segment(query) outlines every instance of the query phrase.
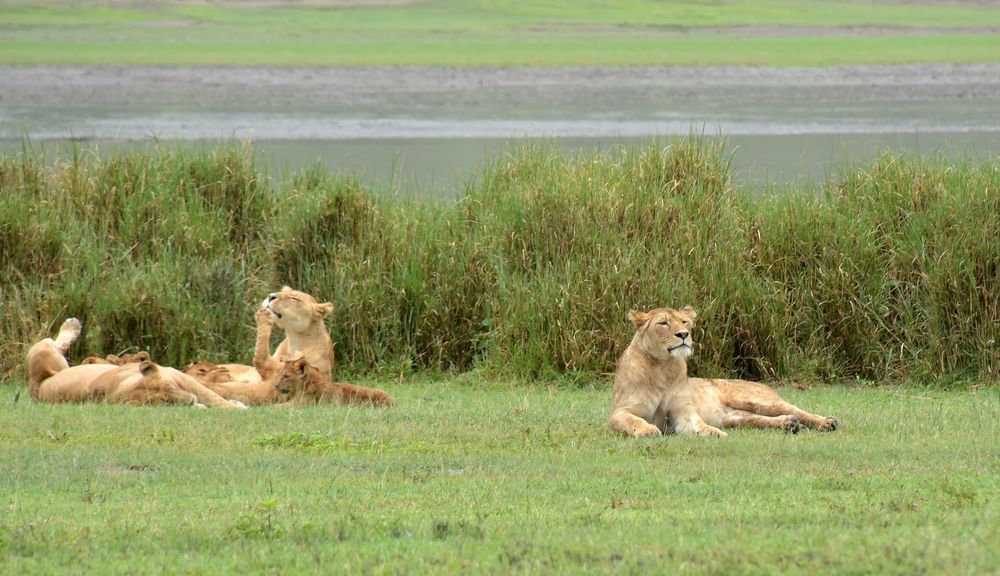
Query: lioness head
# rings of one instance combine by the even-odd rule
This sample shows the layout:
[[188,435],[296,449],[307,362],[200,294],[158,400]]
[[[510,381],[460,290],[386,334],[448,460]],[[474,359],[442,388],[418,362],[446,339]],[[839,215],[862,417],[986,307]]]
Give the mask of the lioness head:
[[697,313],[692,307],[686,306],[679,310],[668,308],[658,308],[645,312],[629,311],[628,318],[638,329],[631,345],[637,346],[651,356],[660,359],[676,358],[683,359],[690,357],[693,352],[692,330]]
[[333,310],[333,306],[330,302],[319,303],[310,295],[285,286],[280,291],[272,293],[264,300],[262,306],[270,312],[276,324],[287,331],[304,331],[316,322],[320,322]]

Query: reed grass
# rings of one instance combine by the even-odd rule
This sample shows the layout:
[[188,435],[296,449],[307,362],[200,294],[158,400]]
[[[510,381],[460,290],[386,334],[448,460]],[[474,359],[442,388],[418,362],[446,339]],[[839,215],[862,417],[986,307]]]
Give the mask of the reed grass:
[[263,175],[250,144],[223,144],[204,151],[162,148],[147,153],[77,149],[59,159],[31,150],[0,157],[0,353],[6,377],[21,378],[27,344],[49,334],[68,315],[82,319],[86,334],[69,352],[72,358],[146,348],[163,364],[182,365],[197,359],[249,362],[253,341],[252,310],[268,292],[286,283],[336,304],[330,325],[340,368],[349,372],[472,371],[523,377],[569,376],[591,380],[609,372],[630,337],[627,309],[693,304],[701,311],[694,373],[759,379],[917,381],[929,386],[975,385],[996,380],[999,321],[1000,166],[995,160],[977,164],[940,158],[923,159],[886,152],[864,164],[846,165],[828,181],[760,196],[733,183],[722,142],[689,137],[591,155],[569,155],[545,144],[515,148],[489,162],[456,201],[392,197],[316,165],[280,182]]

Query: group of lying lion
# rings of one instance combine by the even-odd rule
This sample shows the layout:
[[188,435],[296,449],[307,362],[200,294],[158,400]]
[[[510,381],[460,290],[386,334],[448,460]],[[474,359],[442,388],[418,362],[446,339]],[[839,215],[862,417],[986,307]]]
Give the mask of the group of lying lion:
[[[27,355],[30,396],[42,402],[73,402],[96,401],[125,404],[179,404],[231,408],[280,403],[296,405],[312,403],[369,403],[379,406],[392,406],[395,400],[383,390],[333,382],[334,348],[324,321],[332,309],[331,303],[318,303],[311,295],[285,287],[267,297],[256,316],[257,336],[253,365],[195,362],[182,371],[154,364],[145,352],[119,357],[89,358],[78,366],[70,367],[64,354],[81,333],[81,323],[73,317],[64,322],[56,339],[47,338],[33,345]],[[637,331],[619,362],[615,378],[610,424],[613,429],[635,437],[658,436],[666,432],[721,437],[725,427],[777,428],[796,434],[802,426],[830,432],[838,427],[837,419],[808,413],[781,399],[774,390],[763,384],[741,380],[712,380],[688,377],[686,362],[693,352],[692,332],[697,314],[691,306],[679,310],[659,308],[644,312],[630,312],[628,316]],[[269,348],[272,324],[284,329],[286,336],[272,355]]]
[[[195,362],[183,370],[156,365],[145,351],[130,355],[86,358],[80,365],[71,367],[64,355],[80,334],[83,327],[78,319],[70,318],[64,322],[56,339],[45,338],[31,347],[27,355],[29,393],[34,400],[45,402],[72,402],[103,401],[108,403],[145,405],[178,404],[231,409],[244,408],[248,405],[332,403],[369,403],[379,406],[393,406],[394,400],[386,391],[341,383],[333,382],[334,348],[325,325],[325,319],[332,309],[331,303],[318,303],[312,296],[286,287],[266,298],[256,315],[257,337],[253,365],[231,364],[216,365],[205,361]],[[273,324],[283,329],[286,337],[271,355],[269,344]]]

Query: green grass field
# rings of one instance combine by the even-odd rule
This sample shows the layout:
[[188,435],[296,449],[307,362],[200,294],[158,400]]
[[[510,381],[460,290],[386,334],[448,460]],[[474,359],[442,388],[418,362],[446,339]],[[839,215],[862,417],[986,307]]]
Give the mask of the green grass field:
[[126,2],[51,0],[36,2],[10,0],[0,3],[0,64],[308,65],[391,66],[397,65],[472,66],[684,65],[731,64],[790,66],[930,62],[996,62],[1000,56],[1000,8],[994,6],[798,0],[741,0],[724,2],[628,0],[617,2],[505,2],[498,0],[431,0],[393,4],[374,2],[317,2],[291,6],[278,3]]
[[1000,452],[1000,396],[993,390],[938,392],[912,388],[824,387],[807,390],[781,389],[783,396],[803,407],[841,418],[842,428],[834,433],[735,430],[722,440],[670,436],[643,442],[616,436],[604,426],[611,395],[605,378],[572,388],[544,382],[503,384],[470,375],[443,381],[378,381],[400,401],[394,410],[326,407],[308,409],[262,408],[236,413],[184,408],[133,408],[98,405],[39,405],[13,387],[0,388],[0,574],[429,573],[488,573],[893,574],[987,574],[1000,565]]

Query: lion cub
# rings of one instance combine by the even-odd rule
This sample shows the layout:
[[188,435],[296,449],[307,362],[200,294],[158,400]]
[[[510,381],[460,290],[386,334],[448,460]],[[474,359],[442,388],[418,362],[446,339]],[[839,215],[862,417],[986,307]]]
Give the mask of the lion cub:
[[794,433],[803,425],[825,431],[836,430],[837,419],[808,413],[783,400],[774,390],[763,384],[740,380],[710,380],[687,377],[686,359],[694,352],[691,334],[697,314],[693,308],[687,306],[682,309],[659,308],[645,312],[629,311],[628,318],[637,328],[636,334],[619,361],[614,383],[614,393],[610,423],[615,430],[637,437],[661,435],[668,428],[675,433],[722,437],[727,435],[719,428],[744,426],[764,428],[779,428]]
[[350,404],[369,403],[376,406],[392,407],[395,403],[393,397],[383,390],[330,381],[324,377],[319,369],[313,366],[299,355],[286,361],[274,387],[277,397],[284,402],[297,405],[302,405],[326,403]]

